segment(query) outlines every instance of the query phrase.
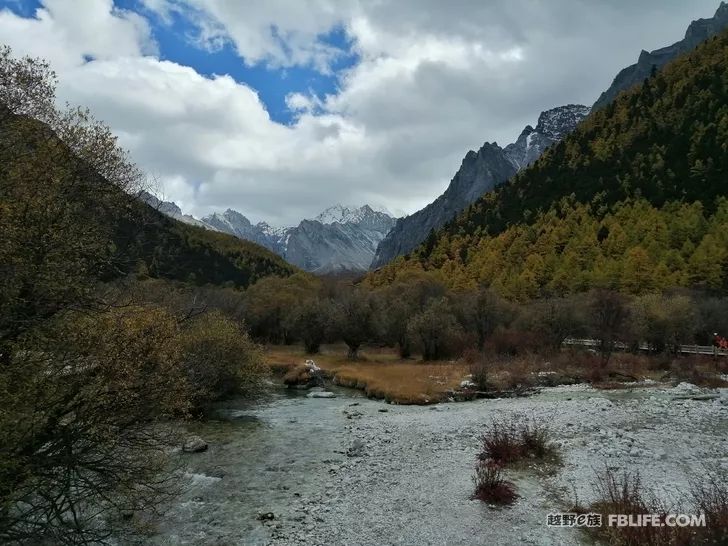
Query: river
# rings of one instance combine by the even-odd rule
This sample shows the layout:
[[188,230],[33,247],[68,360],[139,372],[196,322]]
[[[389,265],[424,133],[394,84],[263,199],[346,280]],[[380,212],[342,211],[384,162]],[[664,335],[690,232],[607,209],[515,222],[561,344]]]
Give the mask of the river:
[[[187,468],[188,488],[156,526],[155,533],[142,544],[171,545],[349,545],[353,546],[442,544],[468,546],[492,544],[573,545],[589,543],[579,531],[546,527],[546,514],[568,508],[575,489],[581,501],[589,499],[595,469],[608,464],[614,468],[641,471],[647,483],[668,496],[685,489],[692,471],[702,466],[728,476],[728,393],[724,388],[717,399],[705,401],[679,400],[684,390],[664,386],[616,391],[597,391],[583,385],[546,389],[535,397],[440,404],[436,406],[396,406],[364,398],[356,391],[337,388],[337,398],[311,400],[302,392],[276,388],[266,403],[254,406],[232,401],[219,410],[219,419],[190,425],[189,430],[209,442],[209,450],[196,454],[179,454]],[[496,510],[471,499],[473,470],[485,422],[504,416],[527,416],[548,423],[563,457],[563,465],[553,472],[530,469],[509,472],[521,496],[513,507]],[[272,513],[272,519],[258,519]]]

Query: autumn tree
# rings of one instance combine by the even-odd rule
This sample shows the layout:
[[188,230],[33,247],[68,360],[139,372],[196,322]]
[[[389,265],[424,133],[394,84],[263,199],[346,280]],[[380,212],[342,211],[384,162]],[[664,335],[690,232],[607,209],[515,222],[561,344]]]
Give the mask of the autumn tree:
[[95,544],[109,537],[120,514],[155,510],[172,492],[169,473],[170,418],[187,414],[192,395],[181,352],[179,319],[161,307],[108,297],[109,290],[102,283],[124,274],[126,241],[113,235],[120,224],[133,224],[132,209],[143,178],[105,126],[95,121],[86,110],[55,110],[55,78],[45,62],[31,59],[14,59],[7,48],[0,50],[0,274],[0,430],[0,542],[36,544]]
[[590,292],[588,303],[589,323],[591,336],[599,341],[599,349],[602,359],[602,366],[606,366],[615,348],[616,344],[625,333],[629,317],[628,302],[622,294],[614,291],[601,289]]
[[397,346],[401,358],[407,358],[411,355],[413,342],[407,327],[408,322],[411,317],[425,308],[431,300],[442,298],[446,292],[445,287],[436,274],[416,270],[404,272],[389,286],[379,290],[376,295],[379,301],[377,306],[383,338],[386,343]]
[[362,344],[376,336],[378,331],[377,314],[374,305],[374,299],[369,291],[359,288],[348,287],[342,290],[335,304],[334,315],[334,330],[337,335],[348,347],[348,358],[352,360],[358,359],[359,351]]
[[319,352],[321,344],[332,334],[334,306],[328,298],[315,296],[306,298],[298,303],[290,310],[289,323],[292,334],[303,342],[306,353],[315,354]]
[[698,323],[694,305],[689,297],[681,295],[673,295],[649,294],[636,298],[631,307],[635,333],[639,339],[648,343],[654,352],[660,352],[667,351],[672,354],[677,354],[680,345],[691,342],[698,328]]
[[525,312],[529,313],[534,324],[534,329],[541,334],[552,350],[559,350],[566,338],[577,336],[584,331],[585,317],[583,308],[576,298],[551,298],[527,307]]
[[436,360],[451,354],[456,345],[460,333],[460,329],[447,301],[443,299],[431,301],[429,305],[422,311],[413,316],[408,323],[408,330],[410,335],[416,342],[422,353],[423,361]]
[[487,339],[495,332],[498,327],[506,324],[512,316],[512,310],[510,305],[492,289],[486,287],[482,287],[475,292],[466,292],[458,294],[453,298],[453,310],[463,328],[467,331],[474,332],[476,336],[477,349],[482,350]]

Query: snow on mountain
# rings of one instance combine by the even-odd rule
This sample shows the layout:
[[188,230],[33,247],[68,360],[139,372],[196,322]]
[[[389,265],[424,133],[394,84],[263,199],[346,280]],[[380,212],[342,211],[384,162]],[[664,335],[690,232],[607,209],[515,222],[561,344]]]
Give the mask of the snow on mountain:
[[586,106],[570,104],[545,111],[540,114],[536,128],[527,125],[514,143],[507,145],[504,149],[507,156],[513,163],[517,170],[523,169],[538,159],[547,148],[567,135],[589,114],[590,108]]
[[410,252],[426,239],[431,230],[437,230],[485,193],[492,190],[535,161],[550,146],[571,132],[589,114],[589,107],[571,104],[545,111],[540,114],[536,128],[527,125],[514,143],[502,148],[495,143],[486,143],[477,151],[469,151],[445,192],[426,207],[405,218],[400,218],[379,246],[371,267],[380,267],[396,257]]
[[176,204],[162,201],[150,194],[145,193],[143,200],[167,215],[182,221],[229,234],[259,244],[280,255],[291,263],[308,271],[323,274],[350,271],[365,271],[369,268],[377,247],[396,222],[391,215],[366,205],[360,207],[337,205],[329,207],[313,219],[303,221],[296,227],[275,227],[264,221],[254,224],[242,214],[232,209],[211,214],[199,220],[189,215],[184,215]]

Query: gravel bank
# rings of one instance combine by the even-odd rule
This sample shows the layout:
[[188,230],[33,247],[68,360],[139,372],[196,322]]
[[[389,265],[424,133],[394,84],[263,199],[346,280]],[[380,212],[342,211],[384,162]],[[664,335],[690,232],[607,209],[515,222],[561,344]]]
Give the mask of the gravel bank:
[[[178,513],[167,526],[175,531],[156,537],[163,543],[215,544],[432,545],[558,545],[585,544],[585,537],[574,530],[545,527],[546,513],[566,509],[576,493],[581,501],[590,501],[594,471],[605,466],[639,471],[660,496],[669,499],[687,488],[690,475],[699,475],[705,467],[728,479],[728,390],[709,392],[714,398],[696,401],[689,397],[708,393],[683,385],[673,388],[636,388],[629,391],[598,391],[578,386],[552,388],[530,398],[489,400],[424,407],[390,405],[362,398],[300,399],[286,402],[284,416],[279,403],[249,412],[262,422],[271,440],[257,432],[257,441],[276,441],[263,447],[258,461],[235,461],[237,441],[229,440],[216,450],[214,437],[209,451],[190,459],[191,471],[207,476],[212,466],[221,464],[227,469],[222,479],[200,485],[190,494],[199,504]],[[552,475],[533,469],[511,474],[521,496],[513,507],[495,510],[471,499],[472,477],[481,431],[490,420],[512,414],[524,415],[548,421],[562,449],[563,465]],[[273,513],[272,519],[257,520],[257,514]],[[213,522],[201,523],[211,514]]]

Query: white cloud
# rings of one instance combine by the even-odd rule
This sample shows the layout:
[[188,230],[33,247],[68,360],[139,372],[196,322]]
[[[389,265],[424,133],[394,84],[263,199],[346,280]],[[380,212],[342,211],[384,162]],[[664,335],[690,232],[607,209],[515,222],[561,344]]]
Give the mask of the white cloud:
[[157,53],[147,20],[135,13],[114,8],[111,0],[45,0],[42,7],[37,10],[34,18],[25,19],[18,17],[7,9],[0,11],[0,27],[3,37],[16,51],[33,56],[41,56],[50,61],[55,69],[60,71],[83,62],[85,58],[110,59],[119,56],[152,54]]
[[141,16],[113,8],[111,0],[45,0],[34,18],[24,19],[0,10],[0,36],[19,53],[42,56],[51,60],[61,76],[60,98],[88,106],[111,125],[138,164],[159,180],[163,194],[197,216],[231,206],[252,218],[285,225],[310,217],[334,202],[383,202],[391,209],[412,212],[441,194],[468,149],[476,149],[486,140],[504,144],[514,139],[526,123],[534,123],[541,110],[570,102],[592,102],[620,68],[634,61],[641,47],[652,49],[680,38],[691,17],[712,15],[714,1],[651,0],[621,7],[616,0],[595,5],[579,0],[503,0],[498,2],[414,0],[276,0],[246,3],[221,0],[144,0],[146,7],[169,23],[175,14],[196,21],[195,43],[210,49],[230,41],[245,63],[282,67],[306,65],[325,73],[341,52],[320,37],[335,28],[344,28],[360,61],[340,75],[337,93],[320,98],[311,93],[292,90],[285,101],[296,117],[289,126],[273,122],[255,90],[226,76],[204,77],[191,68],[158,59],[148,22]]

